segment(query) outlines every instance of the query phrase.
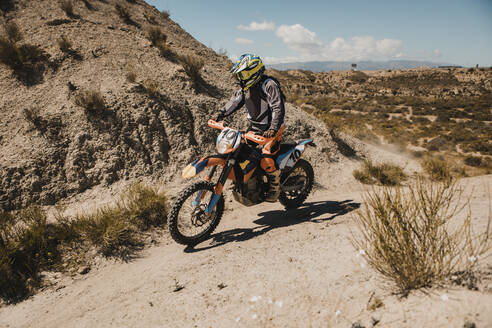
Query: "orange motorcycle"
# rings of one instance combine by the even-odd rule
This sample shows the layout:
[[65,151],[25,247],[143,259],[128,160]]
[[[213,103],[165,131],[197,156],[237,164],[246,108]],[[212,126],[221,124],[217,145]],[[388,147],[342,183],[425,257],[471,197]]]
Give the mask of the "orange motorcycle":
[[[235,200],[246,206],[251,206],[264,202],[269,186],[266,174],[260,164],[262,154],[257,145],[266,145],[274,139],[280,141],[282,138],[283,126],[274,138],[266,138],[251,131],[245,132],[226,127],[220,122],[209,120],[207,126],[221,130],[216,142],[217,154],[201,158],[191,163],[183,170],[182,175],[184,179],[193,178],[207,167],[211,168],[204,180],[193,183],[179,193],[171,209],[168,221],[171,236],[176,242],[186,245],[195,245],[208,238],[220,222],[224,209],[224,201],[223,188],[227,180],[232,180],[233,186],[232,194]],[[304,139],[296,141],[280,143],[280,148],[274,158],[276,166],[280,171],[280,192],[279,201],[287,209],[299,207],[306,199],[312,188],[314,181],[314,174],[313,169],[309,162],[300,158],[307,145],[315,146],[313,139]],[[213,183],[213,177],[218,167],[221,167],[220,177]]]

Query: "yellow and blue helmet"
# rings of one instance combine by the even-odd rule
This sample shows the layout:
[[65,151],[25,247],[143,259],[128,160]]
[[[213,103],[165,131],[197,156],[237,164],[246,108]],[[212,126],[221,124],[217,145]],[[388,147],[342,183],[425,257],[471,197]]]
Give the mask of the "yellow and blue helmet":
[[259,81],[263,75],[265,68],[263,63],[260,57],[252,54],[243,54],[236,62],[234,66],[231,71],[235,75],[244,91],[245,91]]

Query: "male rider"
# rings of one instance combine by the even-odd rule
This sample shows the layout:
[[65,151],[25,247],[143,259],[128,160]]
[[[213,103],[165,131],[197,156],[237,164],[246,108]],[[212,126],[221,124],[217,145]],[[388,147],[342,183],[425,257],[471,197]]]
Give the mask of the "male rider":
[[250,122],[250,126],[248,130],[261,135],[267,138],[274,138],[262,148],[262,153],[261,166],[267,174],[269,185],[266,201],[272,202],[276,202],[280,193],[280,172],[275,165],[274,155],[278,152],[279,148],[284,120],[285,110],[284,97],[277,80],[264,74],[265,68],[263,63],[259,56],[249,54],[244,54],[238,60],[231,71],[240,83],[241,87],[231,98],[219,112],[215,120],[220,121],[225,117],[229,116],[244,105],[246,109],[247,117]]

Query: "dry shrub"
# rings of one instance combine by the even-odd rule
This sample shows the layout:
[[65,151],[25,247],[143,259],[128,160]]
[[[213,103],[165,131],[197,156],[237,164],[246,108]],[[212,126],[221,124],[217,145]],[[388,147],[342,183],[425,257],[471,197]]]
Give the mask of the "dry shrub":
[[130,222],[137,225],[140,230],[145,231],[152,227],[156,227],[166,223],[167,213],[168,210],[167,199],[163,194],[158,192],[157,188],[140,184],[133,184],[121,197],[121,201],[120,207],[125,209]]
[[159,83],[156,81],[152,79],[146,79],[143,83],[143,88],[144,88],[146,93],[151,97],[155,98],[159,96]]
[[[401,293],[406,294],[411,290],[430,286],[442,283],[455,272],[471,272],[477,264],[478,260],[486,255],[492,247],[492,242],[490,234],[491,214],[489,216],[486,229],[480,234],[474,234],[471,224],[469,206],[462,202],[462,189],[455,183],[437,183],[418,178],[406,191],[403,187],[374,189],[364,194],[364,206],[355,216],[359,234],[352,234],[352,241],[355,247],[364,251],[368,263],[375,269],[393,282]],[[460,213],[466,217],[459,217]]]
[[421,161],[421,165],[424,171],[429,177],[432,181],[451,181],[452,177],[450,168],[448,164],[445,160],[434,157],[428,157]]
[[87,113],[94,114],[103,113],[106,109],[106,105],[103,96],[100,91],[91,90],[89,91],[83,91],[77,94],[75,98],[75,104],[85,109]]
[[81,241],[85,241],[97,248],[98,252],[105,256],[126,258],[136,251],[143,245],[141,231],[145,231],[152,227],[156,227],[166,223],[168,207],[165,195],[158,192],[155,188],[142,184],[134,184],[127,189],[121,196],[119,201],[114,205],[101,208],[92,214],[82,214],[69,221],[68,227],[68,231],[73,231],[73,235]]
[[13,214],[0,211],[0,297],[8,302],[15,302],[31,294],[38,285],[39,287],[41,270],[50,269],[57,259],[58,255],[56,244],[56,239],[53,235],[51,227],[47,224],[46,213],[39,207],[33,206]]
[[20,45],[14,42],[11,42],[8,38],[0,37],[0,62],[12,69],[17,79],[26,85],[33,85],[41,82],[46,68],[46,65],[49,64],[49,55],[47,54],[37,46],[28,44],[22,44]]
[[131,83],[135,83],[137,78],[137,74],[135,68],[133,64],[128,64],[126,68],[126,72],[125,76],[127,81]]
[[126,22],[132,22],[131,16],[129,11],[127,7],[119,4],[118,2],[115,6],[116,11],[120,18],[121,18]]
[[71,0],[61,0],[60,3],[60,8],[65,12],[67,16],[71,17],[75,16],[74,13],[73,8],[73,4]]
[[406,181],[407,177],[403,170],[400,166],[394,164],[386,163],[374,163],[371,159],[366,159],[359,170],[354,170],[353,175],[357,180],[365,184],[371,184],[378,183],[382,185],[386,185],[391,186],[400,185],[402,181]]
[[[73,260],[74,253],[81,257],[87,256],[91,248],[95,249],[97,254],[125,259],[143,246],[144,231],[148,230],[152,227],[159,227],[166,223],[168,209],[167,198],[155,188],[142,184],[135,184],[127,189],[115,205],[103,207],[90,214],[81,214],[74,217],[65,217],[59,212],[56,223],[48,224],[45,211],[39,207],[33,206],[21,211],[11,213],[0,211],[0,298],[8,302],[16,302],[32,294],[41,282],[40,272],[44,270],[63,270],[67,265],[66,261]],[[75,259],[77,263],[85,259]]]
[[179,60],[185,72],[192,80],[195,83],[201,80],[200,70],[203,68],[204,64],[205,64],[203,59],[199,57],[192,55],[183,55],[179,57]]
[[66,35],[62,35],[57,41],[59,47],[62,52],[66,53],[70,53],[72,50],[72,43],[68,38]]
[[156,27],[153,27],[149,29],[147,35],[147,39],[151,42],[153,46],[157,46],[158,44],[163,42],[165,43],[167,39],[167,35],[163,33],[162,32],[160,28]]
[[166,19],[168,19],[170,16],[170,11],[168,10],[162,10],[161,12],[161,16]]
[[18,26],[14,21],[11,21],[4,25],[5,32],[7,37],[10,42],[15,43],[20,41],[24,38]]
[[469,166],[476,167],[480,167],[482,164],[482,157],[478,156],[468,156],[464,158],[464,164],[468,165]]
[[23,115],[25,119],[35,127],[39,127],[42,123],[42,119],[40,115],[39,116],[40,111],[40,107],[32,107],[30,108],[25,108],[23,111]]
[[88,1],[90,0],[82,0],[82,1],[88,10],[94,11],[98,9]]
[[164,42],[158,42],[156,46],[159,50],[161,56],[165,58],[171,58],[174,56],[169,45]]

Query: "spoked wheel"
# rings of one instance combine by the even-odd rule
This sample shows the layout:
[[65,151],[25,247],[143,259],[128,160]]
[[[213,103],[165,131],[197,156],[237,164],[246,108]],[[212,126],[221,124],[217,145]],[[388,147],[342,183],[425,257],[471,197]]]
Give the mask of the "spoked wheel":
[[223,213],[224,207],[224,198],[221,196],[214,210],[209,216],[205,211],[214,193],[214,187],[212,183],[204,181],[200,181],[193,184],[188,187],[179,194],[171,209],[168,223],[171,236],[178,243],[186,245],[195,245],[206,239],[212,233],[219,223]]
[[303,159],[299,159],[292,170],[285,175],[281,177],[282,190],[279,197],[280,202],[286,209],[297,208],[305,201],[313,187],[314,179],[314,172],[310,163]]

